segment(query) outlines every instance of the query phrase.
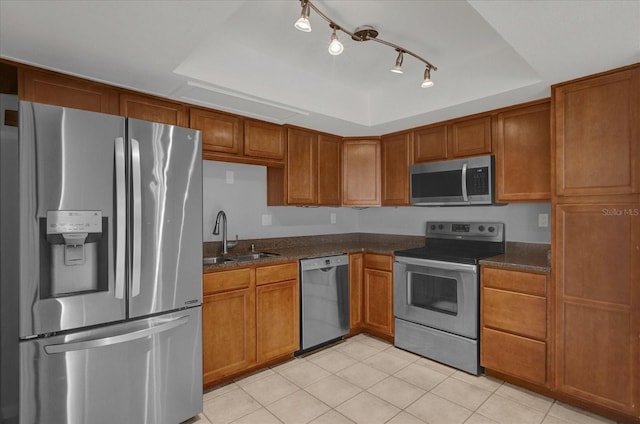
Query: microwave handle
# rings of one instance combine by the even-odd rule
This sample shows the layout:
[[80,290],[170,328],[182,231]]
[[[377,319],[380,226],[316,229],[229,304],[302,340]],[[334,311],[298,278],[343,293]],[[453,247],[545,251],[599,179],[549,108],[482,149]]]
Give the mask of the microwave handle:
[[468,164],[464,163],[462,167],[461,179],[462,187],[462,194],[464,202],[468,201],[467,187],[466,180],[467,170]]

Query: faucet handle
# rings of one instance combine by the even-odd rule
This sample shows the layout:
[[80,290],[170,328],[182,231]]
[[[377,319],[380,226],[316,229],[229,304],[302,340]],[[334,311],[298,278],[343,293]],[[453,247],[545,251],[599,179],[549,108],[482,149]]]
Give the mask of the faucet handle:
[[227,248],[230,249],[236,247],[238,243],[238,234],[236,234],[236,237],[235,242],[231,242],[227,241]]

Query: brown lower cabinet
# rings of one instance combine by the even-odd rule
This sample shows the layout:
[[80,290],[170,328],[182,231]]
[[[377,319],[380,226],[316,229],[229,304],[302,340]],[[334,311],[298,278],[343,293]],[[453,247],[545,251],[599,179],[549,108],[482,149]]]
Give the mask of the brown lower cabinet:
[[481,274],[481,364],[486,370],[499,372],[546,388],[549,382],[550,350],[548,346],[550,327],[547,311],[547,293],[548,275],[492,268],[483,266]]
[[208,387],[239,375],[264,366],[272,361],[289,357],[299,349],[299,315],[298,262],[290,262],[272,265],[224,270],[203,274],[203,385]]
[[393,256],[380,254],[364,253],[363,290],[363,327],[366,331],[383,338],[392,341],[394,336],[393,297]]

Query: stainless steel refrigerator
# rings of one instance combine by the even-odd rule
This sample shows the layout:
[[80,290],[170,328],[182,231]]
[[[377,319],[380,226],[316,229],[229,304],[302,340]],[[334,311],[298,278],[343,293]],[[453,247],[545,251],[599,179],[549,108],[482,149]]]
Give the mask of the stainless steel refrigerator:
[[200,132],[194,130],[127,118],[21,101],[19,113],[19,200],[19,242],[14,255],[19,271],[19,323],[20,423],[95,423],[176,424],[202,412],[201,302],[202,298],[202,168]]

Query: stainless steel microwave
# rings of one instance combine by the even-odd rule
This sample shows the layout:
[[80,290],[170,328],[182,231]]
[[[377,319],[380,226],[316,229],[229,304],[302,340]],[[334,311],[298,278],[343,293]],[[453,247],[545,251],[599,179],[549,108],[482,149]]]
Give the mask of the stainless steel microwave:
[[423,206],[470,205],[489,205],[494,203],[494,157],[489,155],[459,159],[417,164],[410,166],[410,188],[412,205]]

